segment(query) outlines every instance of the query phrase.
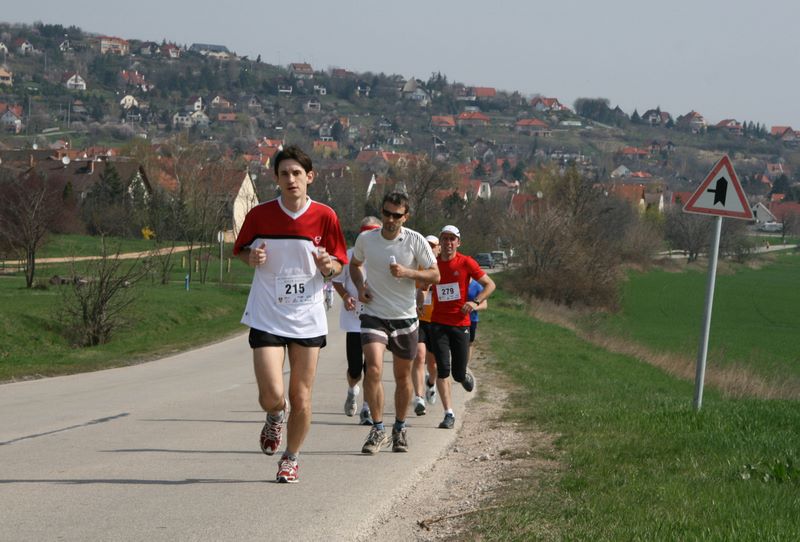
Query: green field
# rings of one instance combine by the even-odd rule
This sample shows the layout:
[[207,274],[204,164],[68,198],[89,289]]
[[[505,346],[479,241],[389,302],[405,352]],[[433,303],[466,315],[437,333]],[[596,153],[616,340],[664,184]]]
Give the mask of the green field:
[[0,277],[0,333],[3,338],[0,348],[0,381],[32,376],[65,374],[131,364],[165,354],[199,346],[246,329],[239,323],[249,286],[209,283],[203,285],[196,283],[186,292],[182,280],[164,286],[145,281],[135,285],[137,301],[126,315],[127,324],[114,335],[108,344],[90,348],[74,348],[68,343],[57,312],[61,302],[61,287],[51,286],[45,290],[24,288],[24,278],[16,277]]
[[[37,258],[63,258],[89,256],[99,254],[102,248],[102,242],[100,237],[84,235],[49,235],[37,253]],[[110,253],[115,253],[118,249],[121,253],[150,251],[160,247],[156,240],[136,239],[127,239],[107,237],[105,241],[107,249]]]
[[[702,412],[692,411],[693,383],[677,379],[632,357],[611,353],[577,338],[573,332],[528,317],[525,305],[501,293],[492,298],[491,307],[480,318],[496,363],[491,366],[516,385],[507,415],[529,434],[529,454],[557,467],[523,472],[509,470],[502,493],[494,498],[497,508],[473,515],[469,528],[486,540],[800,540],[800,432],[800,411],[796,402],[725,398],[707,388]],[[657,311],[665,328],[675,319],[674,313]],[[554,443],[542,438],[542,430]]]
[[[709,344],[708,363],[723,366],[733,364],[743,365],[764,376],[775,378],[791,375],[800,379],[800,286],[800,253],[795,252],[774,256],[774,262],[757,269],[740,266],[717,274]],[[706,270],[677,273],[657,270],[646,273],[631,273],[628,281],[624,284],[622,309],[619,313],[605,317],[599,323],[599,331],[620,336],[645,345],[657,351],[666,351],[696,358],[700,334],[708,275]]]

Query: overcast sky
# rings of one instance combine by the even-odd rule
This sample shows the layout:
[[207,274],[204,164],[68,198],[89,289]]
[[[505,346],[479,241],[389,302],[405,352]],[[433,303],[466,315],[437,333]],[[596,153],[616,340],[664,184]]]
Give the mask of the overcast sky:
[[552,96],[571,106],[577,97],[603,97],[629,113],[659,106],[676,117],[696,109],[712,124],[727,118],[800,128],[800,31],[800,0],[673,0],[657,3],[640,0],[481,1],[473,0],[407,0],[395,2],[344,0],[296,0],[289,2],[246,0],[215,4],[177,0],[142,0],[119,4],[106,1],[7,1],[0,12],[0,21],[32,24],[36,21],[78,26],[85,31],[134,39],[225,45],[234,52],[274,64],[307,61],[316,69],[339,67],[426,79],[434,72],[442,72],[452,82]]

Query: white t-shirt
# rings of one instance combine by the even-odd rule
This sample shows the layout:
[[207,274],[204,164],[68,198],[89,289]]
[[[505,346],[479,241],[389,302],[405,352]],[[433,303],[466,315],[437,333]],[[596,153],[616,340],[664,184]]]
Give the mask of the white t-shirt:
[[352,252],[353,258],[369,265],[370,273],[367,284],[372,295],[372,300],[364,306],[364,313],[383,319],[397,319],[416,318],[416,284],[414,279],[396,278],[390,274],[390,262],[393,255],[398,264],[411,269],[428,269],[436,265],[436,260],[429,245],[422,235],[415,231],[402,227],[400,233],[394,240],[388,240],[383,237],[380,229],[365,231],[358,236]]
[[244,249],[265,245],[266,263],[256,268],[246,306],[241,322],[250,327],[284,337],[295,338],[311,338],[327,334],[327,321],[323,301],[323,278],[315,265],[312,253],[318,247],[325,247],[331,256],[342,262],[346,261],[346,246],[337,216],[331,208],[309,199],[304,207],[297,212],[288,211],[279,198],[258,205],[249,211],[234,246],[233,253],[238,254]]
[[[363,304],[358,299],[358,293],[349,273],[349,265],[344,265],[341,273],[333,279],[333,282],[342,284],[346,291],[355,299],[356,305],[355,310],[351,311],[344,310],[344,302],[340,314],[339,323],[340,329],[346,332],[353,332],[360,333],[361,327],[359,316],[363,310]],[[366,265],[362,265],[362,273],[365,278],[367,274]],[[348,261],[352,256],[353,248],[347,250]]]

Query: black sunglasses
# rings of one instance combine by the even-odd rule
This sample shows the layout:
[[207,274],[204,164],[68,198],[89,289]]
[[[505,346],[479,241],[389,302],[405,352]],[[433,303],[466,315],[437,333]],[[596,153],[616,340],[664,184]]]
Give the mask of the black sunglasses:
[[398,220],[404,217],[406,213],[397,213],[391,212],[387,210],[384,208],[382,211],[383,216],[387,218],[391,217],[395,219],[396,220]]

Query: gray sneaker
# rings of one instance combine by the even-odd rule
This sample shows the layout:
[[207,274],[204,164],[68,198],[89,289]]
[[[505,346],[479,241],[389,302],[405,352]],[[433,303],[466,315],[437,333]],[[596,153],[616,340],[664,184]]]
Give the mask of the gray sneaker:
[[464,379],[461,384],[464,389],[468,392],[473,392],[475,385],[475,381],[474,377],[471,372],[467,369]]
[[454,427],[455,419],[454,414],[447,413],[444,418],[442,422],[440,423],[438,427],[444,429],[451,429]]
[[414,411],[417,416],[424,416],[426,413],[426,408],[425,401],[422,397],[416,396],[414,399]]
[[363,408],[360,413],[360,425],[372,426],[373,422],[369,408]]
[[360,390],[358,387],[355,387],[354,391],[348,390],[346,400],[344,406],[344,414],[350,417],[354,416],[357,411],[357,397]]
[[392,434],[392,452],[408,452],[408,445],[406,428],[405,427],[399,431],[393,429]]
[[391,437],[383,430],[378,429],[377,427],[373,426],[369,434],[367,439],[362,448],[362,453],[369,454],[378,454],[382,448],[386,447],[390,443]]

